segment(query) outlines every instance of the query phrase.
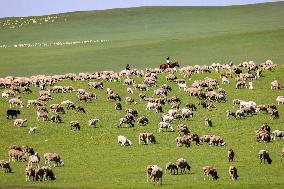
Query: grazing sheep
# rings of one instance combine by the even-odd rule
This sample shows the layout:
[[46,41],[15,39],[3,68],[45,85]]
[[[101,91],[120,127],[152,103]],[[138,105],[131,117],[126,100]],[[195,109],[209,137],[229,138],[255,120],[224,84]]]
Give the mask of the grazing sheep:
[[265,164],[265,159],[269,165],[270,164],[272,163],[272,160],[269,155],[269,152],[265,150],[260,150],[258,154],[260,159],[260,163],[264,162],[263,163]]
[[122,117],[121,119],[120,117],[118,128],[122,126],[122,124],[126,124],[131,126],[129,127],[134,127],[134,123],[135,121],[133,117]]
[[149,142],[155,144],[156,144],[156,139],[154,134],[152,133],[140,133],[138,137],[139,144],[142,142],[144,142],[144,144],[148,144]]
[[275,141],[276,137],[278,137],[284,139],[284,131],[276,130],[274,130],[271,134],[272,139],[274,139]]
[[223,138],[219,136],[213,135],[211,135],[210,138],[209,145],[210,145],[214,144],[212,145],[217,146],[220,144],[220,146],[223,146],[227,144],[225,143]]
[[184,135],[188,135],[190,132],[187,126],[183,124],[181,124],[177,126],[177,129],[180,135],[181,135],[182,132],[183,134]]
[[77,112],[81,112],[86,113],[85,109],[81,106],[75,106],[76,113]]
[[135,93],[134,92],[132,88],[127,88],[127,93],[131,94]]
[[237,168],[233,166],[230,166],[229,169],[229,174],[232,180],[237,180],[238,176],[237,172]]
[[45,121],[49,120],[48,113],[47,112],[43,112],[37,111],[37,119],[39,122],[40,118],[44,119],[42,120]]
[[168,130],[169,129],[173,132],[174,132],[174,128],[170,125],[170,123],[165,122],[161,122],[159,123],[159,127],[158,131],[160,132],[162,130]]
[[284,104],[284,96],[278,96],[276,99],[276,101],[278,105],[283,104]]
[[31,167],[29,167],[29,166],[25,168],[26,177],[26,181],[31,181],[31,177],[33,182],[35,179],[35,169]]
[[191,141],[190,137],[186,135],[185,135],[181,137],[180,136],[176,138],[176,146],[179,147],[183,146],[184,145],[186,147],[190,147]]
[[212,127],[213,125],[212,120],[208,118],[205,118],[204,121],[205,126]]
[[14,162],[19,160],[24,161],[25,157],[24,159],[24,155],[25,155],[23,151],[16,149],[9,149],[8,152],[9,160],[8,160],[9,162],[12,161]]
[[46,164],[50,165],[50,161],[54,161],[54,167],[57,166],[64,166],[64,162],[57,153],[45,153],[44,156],[45,160],[45,164]]
[[176,173],[176,171],[178,175],[178,169],[177,165],[171,162],[168,162],[166,165],[165,171],[165,175],[168,169],[169,170],[171,175],[172,173],[173,171],[175,176]]
[[89,122],[89,126],[91,126],[96,127],[96,126],[99,121],[99,119],[95,118],[94,119],[90,119]]
[[201,169],[203,170],[204,179],[205,181],[206,177],[210,180],[209,176],[210,174],[213,180],[217,180],[219,177],[217,174],[217,170],[212,166],[205,166]]
[[120,135],[119,135],[117,139],[118,143],[122,145],[120,146],[128,146],[132,145],[132,142],[124,136]]
[[29,157],[28,166],[32,167],[32,164],[35,163],[36,163],[38,167],[40,162],[40,157],[38,153],[39,152],[35,152],[35,154],[30,156]]
[[281,90],[279,89],[281,89],[281,85],[278,80],[275,80],[271,82],[271,89]]
[[148,124],[149,122],[148,118],[146,116],[142,116],[142,117],[137,118],[137,120],[136,120],[139,126],[144,126]]
[[20,110],[16,110],[10,109],[8,110],[7,110],[6,114],[7,112],[6,116],[7,114],[7,118],[8,120],[10,116],[11,116],[13,120],[14,115],[16,118],[19,114],[20,116]]
[[14,124],[14,126],[22,127],[25,122],[27,122],[27,119],[15,119]]
[[29,134],[34,133],[36,132],[37,128],[38,127],[30,127],[29,130],[28,134],[29,132]]
[[128,104],[133,104],[131,103],[137,104],[137,102],[133,99],[135,98],[130,97],[126,97],[125,99],[125,103]]
[[161,168],[156,165],[148,165],[146,168],[147,183],[148,181],[149,183],[149,177],[152,183],[153,181],[154,186],[155,184],[156,183],[160,183],[161,187],[162,185],[162,180],[163,172],[162,168]]
[[71,130],[73,129],[78,130],[80,130],[80,125],[78,121],[71,121],[69,122]]
[[197,110],[197,109],[196,105],[190,102],[188,102],[185,106],[193,111]]
[[186,168],[189,172],[191,168],[191,166],[186,162],[188,161],[183,158],[179,158],[176,162],[177,167],[181,169],[180,173],[181,171],[181,175],[182,173],[186,174]]
[[12,170],[8,161],[4,160],[0,160],[0,166],[2,169],[2,171],[3,169],[5,173],[11,173],[12,171]]
[[281,161],[281,163],[284,156],[284,148],[283,146],[281,153],[281,158],[282,156]]
[[52,115],[50,119],[52,122],[57,123],[61,123],[62,122],[61,118],[57,113],[56,115]]
[[16,104],[16,106],[20,106],[20,108],[24,108],[22,107],[24,106],[22,101],[18,98],[13,98],[9,100],[9,102],[10,108],[14,107]]
[[115,103],[115,110],[121,110],[122,108],[122,107],[121,103]]
[[227,153],[227,155],[229,162],[233,162],[235,154],[233,150],[231,149],[229,149]]

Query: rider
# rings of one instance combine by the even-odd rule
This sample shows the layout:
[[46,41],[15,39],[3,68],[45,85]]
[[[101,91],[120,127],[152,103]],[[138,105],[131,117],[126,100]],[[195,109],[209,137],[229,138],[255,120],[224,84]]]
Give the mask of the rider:
[[128,70],[130,70],[130,66],[131,65],[127,64],[125,69]]
[[167,56],[166,63],[170,65],[171,65],[170,60],[169,56],[168,58]]

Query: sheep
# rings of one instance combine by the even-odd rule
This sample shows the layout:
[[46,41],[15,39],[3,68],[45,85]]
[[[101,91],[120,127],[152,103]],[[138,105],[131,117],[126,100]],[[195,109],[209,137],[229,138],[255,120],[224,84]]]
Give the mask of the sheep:
[[281,153],[281,158],[282,156],[281,161],[281,163],[284,156],[284,148],[283,146]]
[[122,108],[122,107],[121,103],[115,103],[115,110],[121,110]]
[[29,132],[29,134],[34,133],[36,132],[37,128],[38,127],[30,127],[29,130],[28,134]]
[[40,162],[40,157],[38,153],[39,152],[35,152],[35,154],[30,156],[29,157],[28,166],[32,167],[32,164],[35,163],[36,163],[38,167]]
[[238,176],[237,172],[237,168],[233,166],[229,166],[229,174],[232,180],[237,180]]
[[137,118],[137,120],[136,120],[139,126],[144,126],[148,124],[149,122],[148,118],[146,116],[142,116],[142,117]]
[[78,121],[71,121],[69,122],[71,130],[73,129],[78,130],[80,130],[80,125]]
[[207,118],[205,118],[204,121],[205,126],[212,127],[213,126],[212,121],[211,119]]
[[26,178],[26,182],[31,180],[31,177],[33,182],[35,179],[35,168],[33,168],[29,166],[25,168]]
[[161,187],[162,185],[162,180],[163,172],[162,168],[161,168],[156,165],[148,165],[146,168],[147,183],[148,181],[149,183],[149,178],[152,180],[150,181],[154,183],[155,186],[155,183],[160,183]]
[[117,139],[118,143],[122,146],[128,146],[132,145],[132,142],[124,136],[120,135],[119,135]]
[[37,119],[39,122],[40,118],[44,119],[42,120],[45,121],[49,120],[48,113],[47,112],[43,112],[37,111]]
[[127,93],[131,94],[135,93],[134,92],[132,88],[127,88]]
[[167,130],[170,129],[173,133],[174,131],[174,129],[169,123],[165,122],[161,122],[159,123],[159,127],[158,131],[160,132],[160,131],[165,129]]
[[181,108],[182,118],[184,119],[188,119],[192,117],[193,117],[193,112],[192,112],[188,109],[187,108],[183,108],[182,110]]
[[12,119],[13,119],[15,115],[16,118],[19,114],[20,116],[20,110],[8,109],[6,113],[7,117],[7,119],[9,119],[11,115]]
[[193,111],[197,110],[197,109],[196,105],[190,102],[188,102],[185,106]]
[[184,135],[188,135],[190,132],[187,126],[183,124],[181,124],[177,126],[177,129],[180,135],[181,135],[182,132],[183,134]]
[[89,127],[90,126],[96,127],[96,126],[99,121],[99,119],[95,118],[94,119],[90,119],[88,123],[89,123]]
[[122,126],[122,124],[127,124],[131,126],[129,127],[134,127],[134,122],[135,122],[133,117],[129,118],[125,117],[121,117],[123,118],[120,118],[118,128]]
[[272,159],[270,158],[269,153],[267,150],[260,150],[258,154],[260,159],[260,164],[263,162],[265,165],[265,159],[269,165],[270,164],[272,163]]
[[15,119],[14,122],[14,126],[22,127],[25,122],[27,122],[27,119]]
[[54,167],[57,166],[64,166],[64,162],[57,153],[45,153],[44,156],[45,160],[45,164],[46,164],[50,165],[50,161],[54,161]]
[[271,82],[271,89],[281,90],[280,89],[282,88],[281,85],[278,80],[275,80]]
[[175,176],[176,173],[176,171],[178,175],[178,169],[177,165],[171,162],[168,162],[166,165],[165,171],[165,175],[168,169],[169,170],[171,175],[172,173],[173,171]]
[[171,115],[167,114],[163,114],[161,118],[163,122],[170,122],[171,123],[174,119],[175,118]]
[[61,123],[62,122],[61,118],[57,113],[56,115],[52,115],[50,118],[51,121],[57,123]]
[[183,146],[184,145],[186,147],[190,147],[191,141],[189,137],[185,135],[181,137],[180,136],[176,138],[176,146],[179,147]]
[[131,103],[137,104],[137,103],[134,98],[130,97],[126,97],[125,99],[125,103],[128,104],[133,104]]
[[217,180],[219,177],[217,174],[217,170],[212,166],[205,166],[201,169],[203,170],[204,180],[206,179],[205,176],[210,180],[209,176],[210,174],[213,180]]
[[16,106],[20,106],[20,108],[24,108],[22,107],[24,106],[22,101],[18,98],[11,98],[13,99],[9,99],[9,102],[10,108],[14,107],[16,104]]
[[233,162],[235,154],[235,152],[231,149],[229,149],[227,153],[228,160],[229,162]]
[[254,89],[253,84],[252,82],[248,82],[249,87],[248,88],[248,89],[253,90]]
[[225,143],[223,138],[219,136],[213,135],[211,135],[210,138],[209,145],[213,145],[212,144],[215,146],[216,145],[217,147],[220,143],[220,146],[223,146],[227,143]]
[[11,161],[15,162],[17,159],[17,161],[19,160],[24,161],[24,155],[25,155],[23,151],[15,149],[9,149],[8,151],[9,161],[8,159],[9,163]]
[[276,130],[275,130],[271,133],[272,139],[274,139],[275,141],[276,137],[278,137],[284,139],[284,131]]
[[181,175],[182,173],[186,174],[186,170],[185,170],[186,168],[189,172],[191,168],[192,167],[188,164],[187,160],[184,159],[184,158],[181,158],[177,159],[176,163],[177,167],[181,169]]
[[221,83],[224,84],[230,84],[230,82],[227,77],[222,77],[221,79]]
[[0,166],[2,169],[2,171],[3,169],[5,173],[11,173],[12,171],[12,170],[8,161],[4,160],[0,160]]
[[140,133],[138,137],[139,145],[141,142],[141,141],[145,143],[143,144],[148,144],[149,142],[155,144],[156,144],[156,139],[154,134],[152,133]]
[[284,104],[284,96],[278,96],[276,99],[276,101],[278,105],[283,104]]

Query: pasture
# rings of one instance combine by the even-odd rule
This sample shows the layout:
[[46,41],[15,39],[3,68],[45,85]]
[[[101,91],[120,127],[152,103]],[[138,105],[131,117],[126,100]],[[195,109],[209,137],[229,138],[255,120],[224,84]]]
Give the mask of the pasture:
[[[283,96],[283,90],[270,90],[270,83],[276,79],[284,86],[284,68],[282,64],[284,57],[283,13],[284,2],[255,5],[226,7],[147,7],[128,9],[121,9],[60,14],[57,21],[40,25],[32,24],[18,28],[0,27],[0,45],[7,44],[46,42],[51,43],[58,41],[78,41],[104,39],[109,41],[105,43],[80,45],[21,48],[0,48],[0,76],[28,76],[40,74],[50,75],[108,70],[121,71],[127,62],[134,68],[141,69],[158,67],[168,55],[174,60],[180,61],[181,67],[192,65],[210,65],[214,62],[228,63],[231,61],[236,65],[244,61],[252,60],[259,64],[271,59],[279,66],[271,72],[264,71],[263,76],[253,82],[255,89],[235,89],[235,78],[229,78],[231,84],[221,84],[221,80],[217,72],[194,74],[190,79],[185,77],[178,71],[174,73],[178,78],[185,78],[188,87],[196,80],[208,77],[215,78],[227,93],[227,102],[216,103],[217,109],[208,110],[198,106],[191,120],[173,120],[175,130],[178,124],[183,123],[188,126],[191,133],[221,135],[225,140],[226,146],[210,146],[206,143],[199,145],[192,143],[189,148],[177,147],[175,142],[178,132],[158,132],[158,124],[161,120],[161,113],[146,109],[146,102],[140,100],[139,94],[142,91],[135,90],[133,94],[127,94],[127,86],[123,84],[125,77],[121,77],[122,82],[111,82],[103,81],[104,89],[88,89],[88,80],[63,80],[53,85],[72,86],[76,89],[82,88],[97,94],[97,98],[87,102],[78,102],[75,92],[67,93],[52,93],[53,99],[47,102],[47,108],[50,104],[59,103],[68,99],[85,108],[86,113],[80,113],[65,108],[66,114],[59,114],[64,122],[57,124],[50,121],[37,120],[35,107],[27,108],[27,100],[39,98],[39,88],[31,85],[32,94],[19,94],[25,106],[22,110],[18,118],[28,119],[24,127],[14,127],[12,119],[6,119],[6,110],[10,108],[7,99],[0,97],[0,159],[8,160],[8,147],[13,144],[30,146],[41,155],[41,165],[44,164],[43,154],[47,152],[56,152],[65,160],[65,166],[52,168],[57,176],[56,181],[25,182],[25,169],[27,162],[9,162],[14,172],[10,173],[0,172],[0,188],[154,188],[159,187],[146,182],[145,167],[150,164],[156,164],[164,169],[167,162],[174,162],[181,157],[185,158],[193,168],[188,174],[176,175],[164,174],[162,188],[280,188],[284,187],[283,174],[284,161],[281,163],[280,151],[284,146],[283,140],[277,140],[267,143],[256,141],[255,132],[265,121],[274,129],[284,130],[284,105],[277,105],[280,115],[280,119],[270,119],[269,115],[262,112],[239,120],[233,118],[227,119],[226,110],[239,108],[231,103],[233,99],[251,100],[259,104],[276,104],[276,96]],[[139,116],[146,115],[150,124],[141,127],[136,124],[133,128],[118,128],[119,119],[124,116],[126,107],[138,110]],[[188,101],[198,104],[199,100],[178,89],[177,83],[166,80],[167,73],[160,73],[157,80],[158,87],[165,83],[172,88],[168,95],[180,97],[182,108]],[[213,165],[217,170],[220,178],[216,181],[204,181],[201,169],[207,165]],[[107,100],[106,88],[111,88],[122,97],[122,110],[114,110],[115,101]],[[138,145],[138,135],[142,132],[153,132],[158,144]],[[273,161],[271,165],[259,163],[258,153],[260,149],[267,149]],[[240,178],[236,181],[231,181],[228,172],[229,165],[237,166]],[[117,142],[117,135],[124,135],[132,141],[132,146],[120,146]],[[81,131],[71,131],[68,123],[76,119],[81,125]],[[234,163],[227,163],[227,151],[230,147],[236,152]],[[92,118],[100,119],[96,128],[89,127],[87,121]],[[138,104],[126,104],[124,100],[126,96],[132,96]],[[213,127],[204,126],[204,117],[213,119]],[[149,87],[145,94],[151,97],[156,87]],[[38,127],[36,133],[28,134],[29,127]],[[133,77],[136,83],[142,83],[143,77]],[[170,109],[170,105],[163,105],[164,113]],[[1,93],[6,89],[0,88]]]

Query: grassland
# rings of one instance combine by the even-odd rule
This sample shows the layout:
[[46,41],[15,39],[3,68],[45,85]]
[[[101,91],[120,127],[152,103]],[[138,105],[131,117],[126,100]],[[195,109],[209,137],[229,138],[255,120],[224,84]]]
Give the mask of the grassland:
[[91,45],[64,46],[44,48],[14,48],[0,49],[0,59],[1,71],[0,76],[15,75],[48,74],[54,74],[70,72],[107,70],[121,70],[128,63],[137,68],[156,67],[165,61],[165,57],[169,56],[174,60],[179,60],[181,65],[208,64],[215,62],[230,62],[237,63],[247,60],[253,60],[259,62],[269,58],[273,59],[277,63],[282,63],[283,59],[284,38],[283,34],[284,24],[283,2],[253,5],[225,7],[145,7],[126,9],[117,9],[102,11],[95,11],[58,14],[58,21],[41,25],[31,25],[15,29],[5,28],[0,28],[0,44],[15,44],[22,43],[68,41],[98,39],[106,39],[111,41],[106,43]]
[[[146,115],[150,121],[149,126],[117,129],[118,119],[124,115],[124,111],[113,111],[114,103],[106,100],[105,88],[109,87],[120,94],[123,100],[127,95],[126,87],[119,83],[104,82],[104,90],[89,90],[97,93],[99,98],[89,103],[78,103],[74,93],[68,94],[53,94],[54,99],[47,104],[58,103],[68,98],[86,108],[86,115],[69,110],[62,117],[64,123],[56,124],[36,120],[36,110],[24,108],[21,112],[20,118],[28,118],[27,127],[13,128],[13,120],[6,120],[6,110],[10,107],[4,98],[0,98],[0,159],[7,159],[7,149],[10,144],[30,145],[41,154],[52,151],[59,153],[65,161],[65,167],[54,167],[57,178],[56,182],[25,182],[24,170],[26,163],[11,163],[14,172],[10,174],[0,173],[0,188],[154,188],[151,184],[146,183],[145,166],[154,163],[164,167],[167,162],[183,157],[193,166],[190,174],[176,176],[165,174],[163,188],[284,188],[283,169],[284,164],[280,162],[280,151],[283,147],[283,140],[270,143],[257,143],[255,139],[255,131],[263,122],[267,122],[274,129],[284,130],[283,123],[284,106],[279,105],[280,119],[271,120],[268,115],[262,113],[242,120],[226,119],[225,111],[233,108],[232,99],[254,100],[258,104],[275,103],[275,97],[283,95],[283,91],[270,91],[270,82],[276,78],[283,84],[284,67],[280,65],[274,72],[265,72],[263,77],[254,82],[255,90],[236,90],[233,85],[220,85],[228,92],[228,102],[218,104],[217,110],[208,111],[200,108],[195,112],[192,121],[174,121],[173,126],[183,123],[189,126],[191,132],[200,134],[215,134],[223,136],[227,143],[227,147],[211,147],[205,144],[198,146],[194,144],[189,148],[176,148],[175,141],[177,133],[157,133],[157,124],[160,120],[160,114],[150,111],[145,111],[145,102],[140,102],[136,105],[127,105],[123,102],[123,108],[134,108],[138,110],[139,115]],[[0,49],[0,76],[16,75],[25,76],[36,74],[57,74],[71,72],[110,70],[120,71],[128,62],[134,68],[156,67],[165,61],[166,56],[179,60],[182,66],[198,64],[210,64],[214,62],[229,62],[238,63],[245,60],[253,60],[260,63],[269,58],[279,65],[284,61],[284,20],[284,2],[254,5],[226,7],[145,7],[129,9],[120,9],[60,14],[65,20],[51,24],[41,25],[32,25],[16,29],[0,28],[0,44],[65,41],[97,39],[107,39],[111,42],[101,44],[38,48],[14,48]],[[240,179],[236,182],[229,181],[226,153],[229,148],[233,148],[236,153],[236,160],[233,164],[239,169]],[[200,169],[206,165],[216,166],[220,177],[219,181],[204,181]],[[147,131],[156,134],[158,145],[138,145],[138,133]],[[181,106],[190,101],[197,103],[197,99],[179,92],[176,84],[167,82],[174,89],[168,95],[181,97]],[[272,165],[260,165],[257,154],[260,149],[268,149],[273,160]],[[65,81],[56,84],[61,85],[71,85],[75,88],[88,88],[87,81]],[[121,134],[127,136],[134,144],[129,147],[122,147],[117,144],[117,137]],[[25,104],[30,99],[38,99],[38,89],[32,86],[33,94],[20,94]],[[187,81],[190,86],[195,79],[202,79],[207,76],[220,79],[216,73],[195,75]],[[78,120],[82,126],[81,131],[70,131],[68,122],[72,120]],[[97,128],[88,128],[87,120],[94,117],[101,119]],[[203,119],[207,116],[213,119],[214,128],[204,127]],[[38,132],[32,135],[28,134],[29,126],[38,126]],[[158,85],[166,83],[165,74],[158,77]],[[139,92],[137,90],[132,96],[137,100]],[[151,97],[154,88],[146,92]],[[143,78],[134,78],[138,84]],[[166,111],[170,108],[167,104],[164,109]]]

